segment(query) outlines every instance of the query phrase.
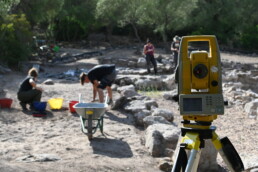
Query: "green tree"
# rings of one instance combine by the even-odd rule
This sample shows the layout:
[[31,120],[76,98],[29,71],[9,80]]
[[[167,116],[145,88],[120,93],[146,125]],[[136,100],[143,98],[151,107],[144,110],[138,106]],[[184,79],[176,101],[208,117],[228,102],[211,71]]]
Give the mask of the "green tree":
[[64,0],[32,0],[34,1],[28,0],[20,0],[20,3],[11,11],[14,13],[18,13],[25,14],[32,27],[39,26],[40,26],[40,29],[44,31],[46,37],[50,38],[53,36],[52,33],[54,22],[55,19],[57,14],[58,14],[62,7],[64,2]]
[[26,15],[7,15],[4,20],[0,27],[0,32],[2,33],[6,33],[1,37],[0,48],[1,46],[0,56],[0,60],[1,62],[6,64],[9,66],[13,66],[17,65],[20,61],[26,60],[29,56],[32,38],[32,36],[30,30],[30,25],[25,16]]
[[238,34],[236,35],[239,36],[235,39],[235,42],[239,42],[239,44],[234,46],[236,46],[241,48],[245,48],[249,50],[253,50],[257,51],[258,49],[258,10],[257,12],[258,1],[254,1],[250,0],[242,1],[238,0],[238,4],[241,4],[240,8],[237,9],[241,17],[239,21],[241,21],[236,24],[238,30],[237,31]]
[[183,28],[187,25],[187,18],[196,7],[196,1],[198,0],[187,0],[183,1],[179,0],[154,0],[156,1],[143,0],[143,4],[140,9],[140,13],[142,14],[140,19],[140,23],[143,25],[148,24],[148,25],[153,27],[155,32],[160,34],[165,45],[168,50],[168,42],[167,44],[168,39],[167,36],[168,32],[175,32]]
[[193,34],[213,34],[217,36],[221,42],[227,43],[228,44],[232,44],[232,38],[237,34],[238,26],[241,17],[241,13],[239,10],[239,6],[241,6],[240,2],[238,1],[227,1],[219,0],[215,1],[209,0],[199,0],[197,4],[199,6],[192,13],[191,18],[189,18],[189,24],[193,29]]
[[89,0],[85,1],[81,0],[65,0],[64,6],[58,15],[57,18],[55,25],[55,31],[56,37],[60,40],[64,40],[71,41],[73,40],[85,38],[89,33],[95,26],[95,13],[97,0]]
[[235,0],[227,0],[229,1],[219,0],[214,1],[212,0],[198,0],[197,7],[191,14],[191,18],[188,19],[189,27],[192,28],[192,34],[212,34],[216,35],[221,43],[231,48],[242,48],[242,47],[251,49],[256,46],[258,41],[257,38],[258,13],[256,9],[258,2],[250,0],[245,1]]
[[112,34],[113,28],[118,25],[118,21],[122,19],[122,16],[124,12],[124,5],[123,0],[98,0],[96,8],[96,18],[101,22],[103,26],[106,26],[107,30],[107,38],[110,42],[110,37]]
[[[17,3],[19,2],[15,2],[18,0],[0,0],[0,24],[1,26],[4,22],[5,18],[8,13],[9,10],[10,12],[11,7]],[[2,30],[2,32],[0,34],[0,42],[2,42],[2,40],[6,33],[6,30]]]
[[10,12],[10,8],[15,4],[18,3],[17,0],[0,0],[0,8],[1,6],[0,11],[0,18],[3,18],[8,12],[9,10]]
[[140,16],[142,15],[139,10],[139,7],[143,5],[141,0],[133,0],[127,1],[129,0],[123,0],[122,3],[123,8],[123,12],[120,20],[118,20],[118,22],[122,27],[128,25],[128,24],[132,26],[134,33],[135,36],[139,43],[140,41],[141,43],[141,39],[138,32],[138,25]]

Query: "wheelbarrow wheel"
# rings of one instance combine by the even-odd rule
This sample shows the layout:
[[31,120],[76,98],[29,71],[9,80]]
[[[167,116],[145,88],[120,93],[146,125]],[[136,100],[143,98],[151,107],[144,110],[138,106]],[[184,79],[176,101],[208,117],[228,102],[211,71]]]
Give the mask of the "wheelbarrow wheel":
[[93,136],[91,135],[93,135],[92,130],[92,115],[89,115],[88,118],[87,122],[88,120],[88,127],[87,125],[88,133],[88,139],[91,140]]
[[92,134],[88,134],[88,140],[92,140],[93,139],[93,135]]

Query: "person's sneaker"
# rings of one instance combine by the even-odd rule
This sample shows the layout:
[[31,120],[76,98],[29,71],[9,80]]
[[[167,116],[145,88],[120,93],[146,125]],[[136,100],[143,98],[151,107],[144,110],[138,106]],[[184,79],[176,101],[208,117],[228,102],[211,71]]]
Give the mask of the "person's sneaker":
[[113,100],[111,99],[110,98],[107,104],[112,106],[113,104]]
[[28,110],[26,106],[26,103],[20,102],[20,104],[22,108],[22,110],[27,111]]

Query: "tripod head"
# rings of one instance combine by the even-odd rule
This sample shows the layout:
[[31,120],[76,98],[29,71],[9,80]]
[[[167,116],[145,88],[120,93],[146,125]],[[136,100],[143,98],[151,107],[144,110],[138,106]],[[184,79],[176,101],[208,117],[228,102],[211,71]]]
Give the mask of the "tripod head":
[[[192,120],[199,122],[211,122],[217,118],[217,115],[221,115],[224,114],[224,104],[222,92],[221,62],[219,49],[217,42],[216,37],[211,35],[203,35],[199,36],[184,36],[181,41],[179,55],[179,62],[178,91],[179,97],[180,115],[182,115],[185,122]],[[194,47],[198,46],[198,48]]]

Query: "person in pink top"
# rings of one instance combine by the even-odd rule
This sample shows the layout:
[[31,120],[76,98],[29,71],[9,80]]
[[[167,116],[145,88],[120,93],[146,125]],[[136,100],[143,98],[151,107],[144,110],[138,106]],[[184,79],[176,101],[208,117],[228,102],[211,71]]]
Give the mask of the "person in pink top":
[[157,72],[157,65],[156,61],[154,57],[154,49],[155,49],[153,45],[149,39],[148,38],[147,43],[148,44],[144,45],[143,53],[144,53],[146,57],[147,67],[148,73],[151,73],[150,68],[150,62],[151,62],[154,68],[154,72],[156,76]]

